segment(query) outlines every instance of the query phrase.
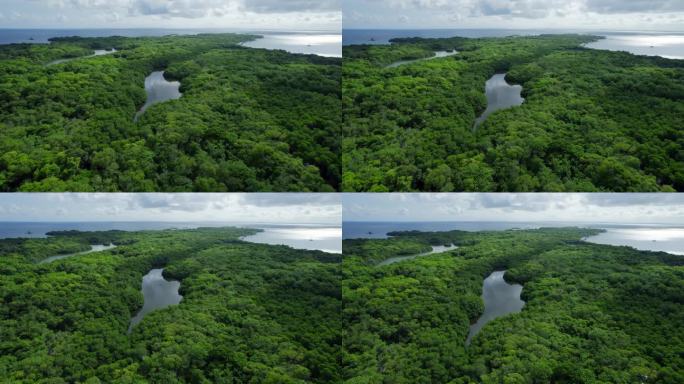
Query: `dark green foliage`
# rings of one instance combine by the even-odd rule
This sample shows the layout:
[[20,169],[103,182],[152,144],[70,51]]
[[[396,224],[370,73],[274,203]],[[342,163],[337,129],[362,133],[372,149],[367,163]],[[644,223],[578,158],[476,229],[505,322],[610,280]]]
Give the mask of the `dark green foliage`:
[[[12,45],[0,47],[0,191],[332,191],[338,189],[340,180],[341,60],[269,50],[244,48],[238,44],[258,37],[251,35],[218,34],[151,38],[57,38],[49,45]],[[144,78],[155,70],[165,70],[166,79],[181,81],[181,99],[153,105],[136,124],[132,118],[145,101]],[[56,59],[88,55],[92,50],[116,48],[118,52],[104,56],[82,58],[55,65],[46,65]]]
[[[598,232],[594,230],[568,228],[493,232],[395,233],[392,239],[346,241],[343,268],[344,323],[343,370],[346,383],[590,383],[680,383],[684,378],[684,339],[680,328],[684,318],[684,259],[680,256],[586,243],[581,238]],[[465,340],[470,326],[483,312],[482,279],[495,270],[507,270],[506,279],[523,285],[522,298],[526,303],[522,312],[497,319],[487,324],[466,349]],[[418,245],[459,243],[459,249],[384,266],[376,266],[374,262],[398,254],[398,247],[414,248]],[[386,256],[381,258],[383,246],[387,248]]]
[[[684,191],[684,162],[682,126],[684,119],[684,61],[581,48],[597,37],[574,35],[544,35],[536,37],[421,39],[397,39],[389,46],[344,46],[343,92],[344,130],[343,155],[343,191]],[[473,129],[474,120],[487,108],[483,85],[490,76],[507,71],[507,81],[523,85],[524,105],[495,112],[477,129]],[[429,56],[433,50],[459,50],[458,55],[391,68],[385,66],[398,60]]]
[[[334,258],[324,252],[296,250],[287,247],[247,243],[238,238],[256,232],[250,229],[225,228],[215,229],[204,228],[196,230],[79,232],[53,233],[54,238],[24,240],[19,248],[14,240],[0,240],[0,382],[17,383],[149,383],[330,383],[339,381],[341,291],[339,281],[339,256]],[[165,278],[180,280],[182,303],[149,314],[127,335],[129,320],[142,306],[141,279],[150,269],[164,267]],[[103,242],[114,241],[118,247],[108,251],[76,256],[46,264],[35,262],[55,251],[65,254],[73,245]]]

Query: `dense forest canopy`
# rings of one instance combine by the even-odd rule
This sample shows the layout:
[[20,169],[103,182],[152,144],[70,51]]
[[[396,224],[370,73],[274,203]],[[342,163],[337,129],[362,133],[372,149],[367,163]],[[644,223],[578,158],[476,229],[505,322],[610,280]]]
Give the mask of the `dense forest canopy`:
[[[344,47],[343,84],[343,191],[684,191],[684,61],[583,48],[583,44],[599,38],[585,35],[542,35],[533,37],[424,39],[420,38],[393,39],[391,45],[353,45]],[[485,81],[496,73],[507,73],[508,82],[522,85],[525,102],[520,106],[495,112],[474,130],[474,120],[486,109]],[[459,53],[450,57],[421,61],[393,68],[386,67],[396,61],[431,57],[433,52],[456,49]]]
[[[388,239],[345,240],[343,268],[343,378],[345,383],[391,383],[395,384],[466,383],[684,383],[684,336],[680,330],[684,320],[684,258],[666,253],[639,251],[632,248],[592,244],[580,239],[600,232],[592,229],[566,228],[533,230],[512,230],[493,232],[398,232]],[[483,313],[482,280],[495,270],[506,270],[505,279],[523,285],[522,298],[526,303],[522,312],[501,317],[486,324],[466,348],[465,342],[470,326]],[[458,249],[383,266],[377,263],[395,255],[418,253],[431,245],[458,244]]]
[[[330,383],[339,381],[339,356],[341,345],[341,295],[339,277],[340,256],[317,251],[296,250],[289,247],[249,243],[238,239],[257,231],[238,228],[205,228],[195,230],[75,232],[56,232],[46,239],[0,239],[0,383],[28,383]],[[143,305],[143,297],[140,290],[142,277],[153,268],[164,268],[165,278],[180,281],[181,304],[149,313],[127,336],[129,321]],[[70,257],[47,264],[39,264],[46,257],[89,249],[91,244],[107,244],[111,242],[118,246],[111,250]]]
[[[249,48],[239,45],[260,36],[229,34],[205,34],[195,36],[79,38],[53,38],[51,44],[16,44],[0,46],[0,191],[335,191],[340,181],[341,59]],[[166,79],[181,81],[181,99],[154,105],[135,123],[133,117],[146,100],[145,77],[155,70],[165,70]],[[101,56],[84,58],[95,50],[113,48],[118,52]],[[55,65],[46,65],[62,58],[80,58]]]

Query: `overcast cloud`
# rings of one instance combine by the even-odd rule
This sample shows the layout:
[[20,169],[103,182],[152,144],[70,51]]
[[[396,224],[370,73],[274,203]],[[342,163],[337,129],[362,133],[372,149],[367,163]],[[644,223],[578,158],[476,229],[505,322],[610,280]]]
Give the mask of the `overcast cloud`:
[[341,26],[341,0],[1,0],[0,5],[0,27],[7,28],[218,28],[292,30],[329,30],[338,31]]
[[434,194],[426,193],[420,194],[343,194],[343,221],[524,221],[567,221],[613,223],[649,223],[684,224],[684,194],[621,194],[617,193],[597,194],[568,193],[558,194],[539,193],[527,194],[492,193]]
[[684,31],[684,0],[344,0],[344,28],[395,28],[399,29],[460,28],[493,28],[532,29],[537,28],[560,29],[600,29]]
[[0,221],[173,221],[185,222],[210,221],[245,223],[259,223],[326,224],[339,226],[341,222],[341,211],[340,196],[335,194],[283,193],[269,193],[247,194],[238,193],[216,194],[129,194],[125,193],[107,194],[64,194],[60,193],[34,194],[15,193],[17,194],[0,194]]

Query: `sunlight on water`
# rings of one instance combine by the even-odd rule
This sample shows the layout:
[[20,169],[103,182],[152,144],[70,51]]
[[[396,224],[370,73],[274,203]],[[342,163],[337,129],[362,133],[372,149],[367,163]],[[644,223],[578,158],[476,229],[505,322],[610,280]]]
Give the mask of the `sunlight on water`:
[[342,253],[342,246],[341,242],[342,236],[342,228],[338,227],[323,227],[293,226],[289,227],[283,226],[262,227],[264,231],[251,236],[244,237],[243,240],[251,242],[278,245],[286,245],[298,249],[319,250],[330,253]]
[[263,38],[258,39],[245,43],[244,46],[255,48],[276,49],[284,50],[292,53],[313,54],[328,57],[342,57],[342,36],[339,34],[291,34],[281,33],[283,34],[262,34]]
[[651,228],[647,227],[640,227],[638,228],[607,228],[608,231],[595,236],[588,237],[586,241],[599,244],[616,245],[626,245],[640,250],[661,251],[679,255],[684,255],[684,228],[674,227]]
[[659,56],[672,59],[684,59],[684,35],[663,34],[617,35],[608,34],[604,39],[585,45],[589,48],[616,51],[626,51],[638,55]]

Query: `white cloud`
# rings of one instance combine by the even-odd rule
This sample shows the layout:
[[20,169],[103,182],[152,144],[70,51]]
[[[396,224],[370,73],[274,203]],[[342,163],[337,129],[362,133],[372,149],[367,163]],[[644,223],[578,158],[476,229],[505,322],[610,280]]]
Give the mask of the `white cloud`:
[[573,193],[553,194],[545,193],[444,193],[396,194],[343,194],[343,216],[345,221],[568,221],[591,222],[675,223],[684,224],[684,195],[676,194],[595,194]]
[[340,197],[335,194],[280,193],[249,194],[233,193],[202,194],[182,193],[171,194],[159,193],[149,194],[141,193],[137,194],[119,193],[114,194],[98,193],[63,193],[29,194],[17,193],[15,194],[0,194],[0,221],[194,221],[212,221],[250,223],[320,223],[339,225],[341,220],[341,209]]

